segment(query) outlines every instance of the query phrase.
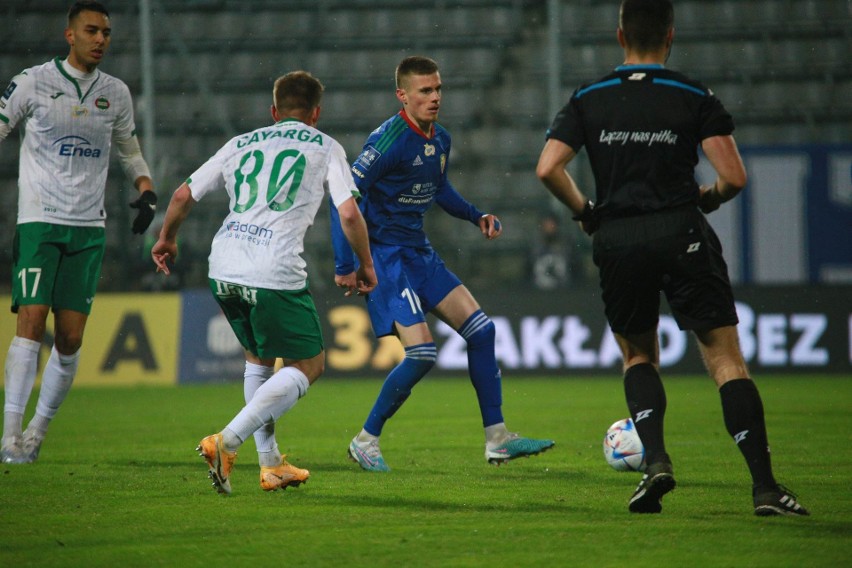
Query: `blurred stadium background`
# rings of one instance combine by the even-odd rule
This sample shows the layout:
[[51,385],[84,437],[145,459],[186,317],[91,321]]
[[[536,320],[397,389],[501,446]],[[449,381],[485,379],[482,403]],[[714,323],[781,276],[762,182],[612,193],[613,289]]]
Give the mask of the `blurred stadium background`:
[[[402,56],[419,52],[438,60],[446,89],[440,119],[454,137],[451,176],[460,191],[479,206],[502,217],[507,229],[503,238],[491,244],[442,213],[429,215],[430,237],[454,269],[474,288],[498,278],[504,283],[531,283],[530,259],[543,215],[555,213],[568,248],[570,276],[561,283],[574,286],[595,282],[587,244],[535,178],[534,167],[550,119],[580,83],[597,77],[622,61],[614,35],[619,1],[589,0],[439,0],[419,2],[380,0],[114,0],[105,2],[112,15],[114,42],[101,68],[123,79],[134,93],[137,127],[164,204],[172,190],[232,135],[267,124],[272,80],[287,71],[303,67],[322,79],[326,89],[320,127],[341,141],[353,159],[368,133],[399,107],[393,93],[393,69]],[[852,142],[852,4],[847,0],[678,0],[676,6],[676,40],[669,66],[687,72],[712,88],[736,118],[738,141],[746,152],[750,146],[840,144]],[[52,0],[11,0],[0,8],[4,41],[0,75],[5,82],[22,69],[68,53],[62,33],[67,2]],[[151,290],[179,284],[153,277],[145,247],[151,245],[133,237],[129,231],[131,186],[114,162],[108,186],[108,248],[101,291]],[[225,194],[201,203],[184,230],[180,287],[204,287],[209,239],[223,215]],[[17,143],[9,139],[0,151],[0,221],[8,238],[0,248],[0,291],[9,289],[10,243],[16,212]],[[327,286],[331,278],[325,214],[321,212],[306,251],[314,270],[313,287]],[[775,275],[783,282],[831,280],[819,271]],[[582,157],[575,172],[588,190],[592,190]],[[150,36],[145,32],[144,9],[150,9]],[[150,37],[151,68],[142,56]]]
[[[423,53],[439,61],[445,90],[440,119],[454,137],[450,177],[465,197],[503,220],[506,230],[499,241],[486,242],[476,229],[437,211],[426,217],[431,241],[501,326],[498,356],[504,368],[531,371],[616,370],[618,356],[603,319],[588,240],[536,180],[534,169],[551,119],[579,84],[598,78],[623,60],[615,38],[619,0],[234,0],[109,0],[114,43],[100,68],[126,81],[134,96],[138,131],[164,208],[172,191],[231,136],[268,124],[272,80],[290,70],[307,69],[326,85],[320,127],[342,143],[353,160],[369,132],[399,108],[394,95],[393,70],[403,56]],[[669,65],[709,85],[733,114],[750,181],[743,195],[709,217],[721,237],[740,305],[741,337],[748,360],[756,368],[850,373],[852,342],[852,0],[675,0],[676,34]],[[148,253],[159,225],[156,220],[144,239],[130,234],[132,189],[114,158],[107,187],[108,246],[100,288],[97,302],[91,374],[109,381],[194,381],[241,375],[242,353],[206,290],[206,262],[210,240],[227,209],[226,194],[208,197],[197,206],[182,230],[177,277],[155,275]],[[333,296],[333,265],[325,205],[305,243],[312,288],[326,318],[329,370],[382,375],[400,353],[373,345],[362,303]],[[3,34],[0,80],[7,81],[22,69],[68,53],[62,32],[68,1],[6,0],[0,7],[0,30]],[[0,146],[0,294],[10,293],[11,241],[16,217],[18,144],[12,138]],[[663,319],[664,364],[684,372],[700,372],[700,359],[686,356],[687,336]],[[465,355],[449,329],[437,326],[441,370],[463,371]],[[570,167],[587,193],[594,192],[584,152]],[[697,171],[698,181],[710,181],[712,173],[705,162]],[[549,216],[556,233],[548,242],[543,229]],[[14,319],[5,319],[3,335],[14,335]]]

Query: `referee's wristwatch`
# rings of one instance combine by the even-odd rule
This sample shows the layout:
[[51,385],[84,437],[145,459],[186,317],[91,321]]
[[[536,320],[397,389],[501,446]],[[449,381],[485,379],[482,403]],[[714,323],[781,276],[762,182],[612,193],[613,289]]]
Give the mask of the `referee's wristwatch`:
[[600,222],[595,210],[595,204],[592,200],[587,200],[582,211],[578,214],[573,216],[572,219],[580,222],[583,229],[590,236],[599,228]]

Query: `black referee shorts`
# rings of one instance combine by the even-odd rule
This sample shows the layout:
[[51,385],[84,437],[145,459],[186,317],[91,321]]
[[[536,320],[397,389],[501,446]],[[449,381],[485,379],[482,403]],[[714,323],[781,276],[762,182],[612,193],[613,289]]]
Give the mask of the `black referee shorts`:
[[660,291],[664,292],[679,327],[683,330],[708,330],[738,323],[730,281],[718,237],[701,212],[692,205],[633,217],[605,220],[594,236],[593,258],[600,271],[600,281],[606,316],[613,331],[622,335],[642,333],[656,327],[659,318]]

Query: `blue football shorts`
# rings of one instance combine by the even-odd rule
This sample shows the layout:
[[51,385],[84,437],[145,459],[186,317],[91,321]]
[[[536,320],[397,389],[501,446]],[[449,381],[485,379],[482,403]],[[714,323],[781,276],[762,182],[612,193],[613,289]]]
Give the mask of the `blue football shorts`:
[[367,306],[374,332],[379,337],[393,334],[395,321],[406,327],[426,321],[425,314],[429,312],[454,289],[462,284],[459,278],[449,270],[436,252],[430,247],[409,247],[371,243],[371,247],[378,284],[376,288],[367,296]]

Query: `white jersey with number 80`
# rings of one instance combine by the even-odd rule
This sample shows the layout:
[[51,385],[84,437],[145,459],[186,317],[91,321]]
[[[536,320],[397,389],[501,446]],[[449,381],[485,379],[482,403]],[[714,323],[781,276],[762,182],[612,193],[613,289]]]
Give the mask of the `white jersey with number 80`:
[[236,137],[228,142],[186,181],[196,202],[209,193],[224,188],[230,197],[229,213],[213,239],[209,261],[209,278],[254,287],[284,290],[299,290],[307,285],[306,262],[301,258],[306,231],[313,222],[327,188],[336,207],[359,194],[350,174],[344,150],[339,143],[324,133],[297,120],[286,120]]

